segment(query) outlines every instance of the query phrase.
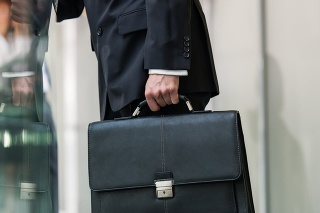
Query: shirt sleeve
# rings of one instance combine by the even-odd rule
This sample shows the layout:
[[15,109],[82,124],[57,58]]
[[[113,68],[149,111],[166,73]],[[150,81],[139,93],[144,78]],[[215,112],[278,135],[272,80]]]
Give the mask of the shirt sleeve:
[[180,76],[188,76],[188,71],[186,70],[170,70],[154,69],[149,69],[149,75],[152,74],[160,74],[165,75]]

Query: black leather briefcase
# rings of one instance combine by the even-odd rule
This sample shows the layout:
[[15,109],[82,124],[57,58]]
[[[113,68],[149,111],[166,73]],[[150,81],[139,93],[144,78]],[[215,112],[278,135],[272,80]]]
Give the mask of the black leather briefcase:
[[90,186],[92,193],[92,213],[167,213],[253,213],[254,209],[247,163],[246,154],[239,113],[236,111],[210,112],[195,112],[188,114],[180,115],[141,117],[134,117],[120,120],[91,123],[88,130],[89,144],[89,170]]
[[51,137],[48,125],[40,122],[32,122],[27,119],[22,119],[21,114],[17,117],[17,110],[12,107],[8,107],[4,110],[4,103],[0,107],[0,212],[43,213],[52,213],[52,207],[49,188],[50,184],[50,162],[49,153]]

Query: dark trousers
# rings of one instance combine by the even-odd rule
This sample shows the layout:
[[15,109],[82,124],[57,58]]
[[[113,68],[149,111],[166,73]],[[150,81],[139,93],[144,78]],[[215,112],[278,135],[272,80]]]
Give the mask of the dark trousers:
[[[132,115],[136,108],[143,99],[134,101],[120,110],[116,112],[112,112],[110,105],[108,97],[106,102],[107,104],[104,121],[105,120],[112,120],[118,118],[126,117],[130,117]],[[141,112],[139,116],[165,115],[187,113],[188,111],[187,105],[181,101],[178,104],[174,105],[169,105],[160,109],[160,111],[156,112],[152,112],[147,106],[146,109],[142,109]],[[190,100],[191,104],[193,107],[194,111],[203,111],[208,103],[211,97],[211,93],[191,93],[189,94],[185,94],[186,97]]]

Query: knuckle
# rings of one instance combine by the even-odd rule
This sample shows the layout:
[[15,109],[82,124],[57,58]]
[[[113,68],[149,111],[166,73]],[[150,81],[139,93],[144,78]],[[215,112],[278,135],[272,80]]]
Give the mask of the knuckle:
[[159,97],[161,93],[160,90],[146,90],[145,93],[146,98],[153,99],[154,98],[158,98]]
[[169,89],[170,93],[174,93],[178,91],[178,87],[172,85],[172,86],[169,87]]
[[153,97],[155,98],[159,98],[161,94],[160,90],[156,90],[158,91],[154,91],[152,94]]
[[146,91],[145,89],[145,97],[147,98],[151,98],[152,96],[151,91],[147,89]]
[[169,91],[168,87],[162,87],[160,91],[162,93],[160,94],[165,94],[169,93],[170,89]]

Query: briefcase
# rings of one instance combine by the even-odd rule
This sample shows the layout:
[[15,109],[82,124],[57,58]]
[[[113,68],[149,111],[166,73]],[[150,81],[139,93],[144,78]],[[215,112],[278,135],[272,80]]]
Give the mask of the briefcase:
[[254,209],[244,141],[239,114],[237,111],[201,112],[192,112],[181,115],[168,115],[144,117],[138,117],[141,106],[145,104],[140,104],[133,116],[129,118],[120,120],[96,122],[89,125],[88,132],[89,179],[92,198],[92,213],[211,213],[253,213]]
[[39,122],[33,122],[16,115],[10,106],[6,112],[2,103],[0,117],[0,212],[21,213],[52,213],[52,208],[51,199],[49,191],[50,186],[49,153],[51,138],[49,128],[47,124]]

